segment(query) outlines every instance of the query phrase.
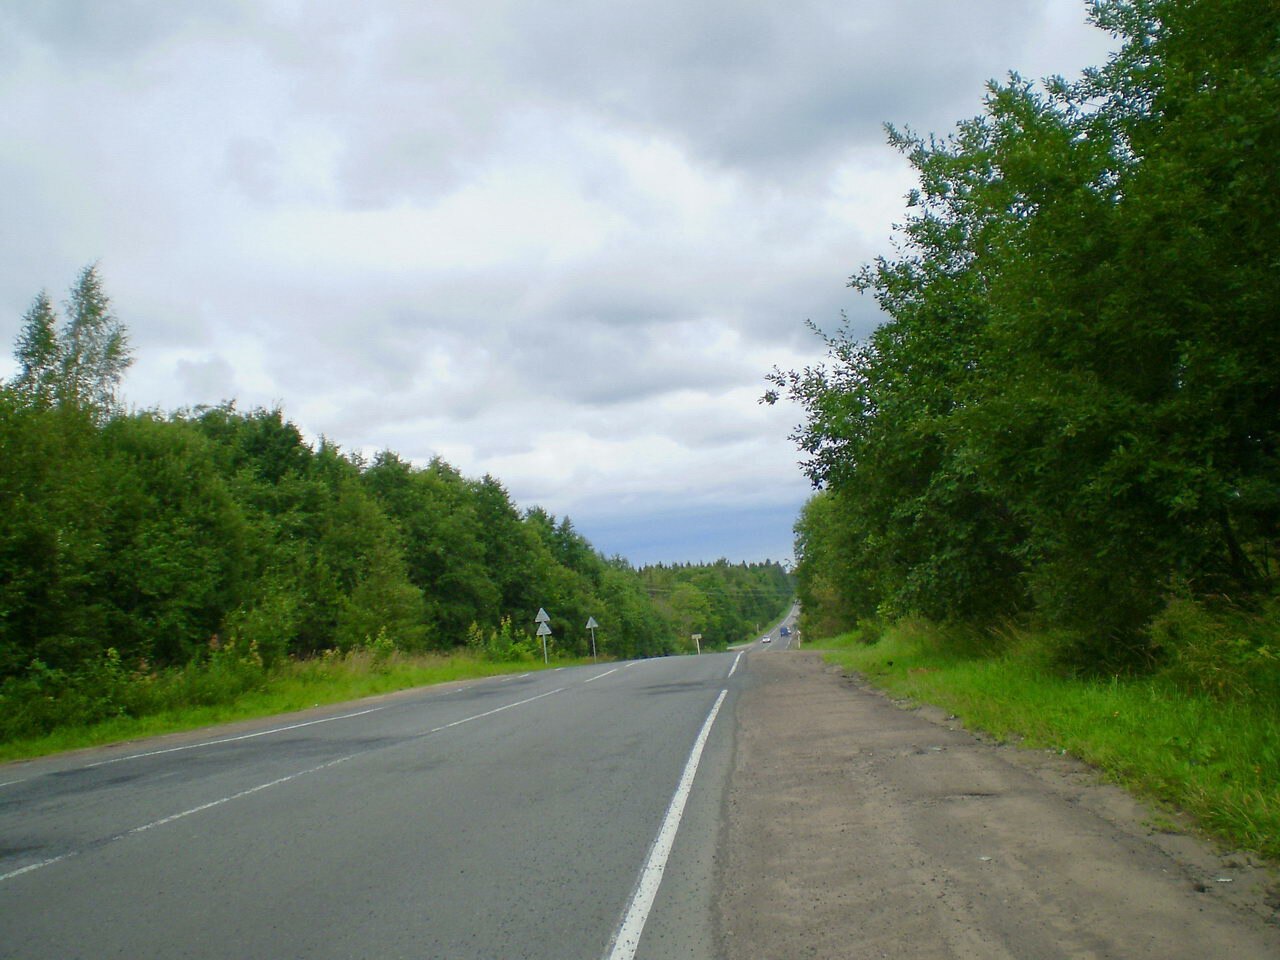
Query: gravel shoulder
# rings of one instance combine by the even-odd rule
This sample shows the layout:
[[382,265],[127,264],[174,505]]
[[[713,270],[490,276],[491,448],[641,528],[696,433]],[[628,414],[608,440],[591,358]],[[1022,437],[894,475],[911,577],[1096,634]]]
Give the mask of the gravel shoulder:
[[747,664],[751,682],[738,700],[736,754],[726,794],[720,841],[717,926],[720,954],[730,960],[809,958],[1099,958],[1168,960],[1217,958],[1280,958],[1280,912],[1274,872],[1246,855],[1225,853],[1189,834],[1161,831],[1171,816],[1145,805],[1070,757],[993,743],[964,729],[940,711],[898,703],[824,663],[817,652],[752,653]]

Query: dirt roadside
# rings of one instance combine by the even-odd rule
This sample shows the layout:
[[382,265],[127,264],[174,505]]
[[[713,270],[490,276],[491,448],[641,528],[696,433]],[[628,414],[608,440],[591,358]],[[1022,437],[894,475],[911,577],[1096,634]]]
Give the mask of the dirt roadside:
[[1225,855],[1192,836],[1158,832],[1150,823],[1158,814],[1069,757],[991,744],[933,708],[909,709],[851,680],[810,652],[767,652],[749,656],[750,684],[738,700],[736,757],[726,795],[720,844],[717,925],[720,954],[728,960],[792,960],[796,958],[953,958],[959,960],[1078,958],[1189,960],[1280,958],[1280,903],[1275,902],[1275,876],[1245,855]]

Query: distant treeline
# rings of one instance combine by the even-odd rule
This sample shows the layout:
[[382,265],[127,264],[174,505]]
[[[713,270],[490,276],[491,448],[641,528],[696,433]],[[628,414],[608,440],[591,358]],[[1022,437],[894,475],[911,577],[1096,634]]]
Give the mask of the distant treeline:
[[769,627],[780,617],[795,588],[794,577],[780,564],[768,561],[757,564],[734,564],[722,560],[710,565],[660,565],[644,567],[639,571],[642,584],[654,603],[677,627],[685,644],[694,633],[700,634],[703,648],[719,648],[751,638],[752,634]]
[[[1242,0],[1105,0],[1090,5],[1094,21],[1120,39],[1118,54],[1077,81],[1034,86],[1016,76],[990,86],[983,113],[943,140],[890,131],[918,174],[895,257],[880,259],[852,278],[851,286],[874,295],[889,319],[865,341],[842,329],[827,337],[828,363],[808,370],[775,373],[771,399],[789,395],[808,415],[796,437],[819,492],[797,524],[799,590],[808,619],[829,633],[863,620],[910,615],[985,626],[1028,621],[1054,632],[1058,660],[1077,669],[1111,671],[1157,663],[1179,653],[1189,608],[1246,610],[1273,620],[1280,527],[1280,25],[1280,5]],[[1266,642],[1213,640],[1215,652],[1246,669],[1277,662]]]
[[521,511],[495,478],[468,479],[439,458],[417,467],[388,450],[367,461],[326,441],[311,446],[278,409],[241,411],[232,404],[166,414],[121,412],[114,394],[129,360],[124,327],[112,316],[94,267],[76,282],[63,326],[43,293],[26,316],[17,351],[20,375],[0,387],[0,676],[0,695],[51,689],[102,669],[141,671],[197,664],[230,647],[268,668],[275,661],[367,647],[414,652],[465,649],[500,659],[530,655],[538,608],[552,616],[551,650],[557,655],[590,654],[587,620],[594,617],[599,650],[612,657],[645,657],[686,650],[689,632],[701,632],[712,646],[743,638],[755,621],[780,614],[793,593],[786,572],[776,564],[634,569],[622,558],[606,559],[565,519],[536,508]]

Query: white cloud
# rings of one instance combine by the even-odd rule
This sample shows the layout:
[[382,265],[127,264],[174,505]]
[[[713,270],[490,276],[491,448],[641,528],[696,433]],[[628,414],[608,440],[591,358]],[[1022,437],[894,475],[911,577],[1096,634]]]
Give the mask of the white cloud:
[[60,297],[83,264],[99,260],[107,289],[132,335],[137,361],[124,387],[130,402],[169,409],[236,397],[242,406],[279,404],[306,432],[370,454],[386,446],[420,462],[439,454],[470,475],[493,472],[522,502],[589,519],[609,551],[672,549],[671,559],[715,557],[712,530],[738,555],[775,555],[807,490],[788,436],[799,411],[759,406],[765,372],[813,362],[822,348],[802,322],[834,323],[845,309],[857,331],[875,324],[875,305],[845,288],[848,275],[886,248],[911,178],[904,160],[883,145],[882,121],[939,131],[979,111],[984,82],[1015,67],[1030,76],[1075,70],[1103,58],[1108,38],[1083,28],[1084,4],[1075,0],[891,0],[854,4],[838,0],[599,3],[504,0],[471,5],[404,2],[124,2],[107,7],[51,0],[0,9],[0,181],[6,185],[6,219],[0,231],[0,339],[12,343],[21,316],[41,286]]

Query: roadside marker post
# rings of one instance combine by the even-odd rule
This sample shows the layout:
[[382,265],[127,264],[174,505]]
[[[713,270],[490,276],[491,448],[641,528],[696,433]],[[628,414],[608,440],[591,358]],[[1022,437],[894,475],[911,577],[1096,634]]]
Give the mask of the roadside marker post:
[[591,637],[593,662],[597,659],[597,655],[595,633],[595,629],[599,626],[592,616],[589,616],[588,620],[585,626],[590,633]]

